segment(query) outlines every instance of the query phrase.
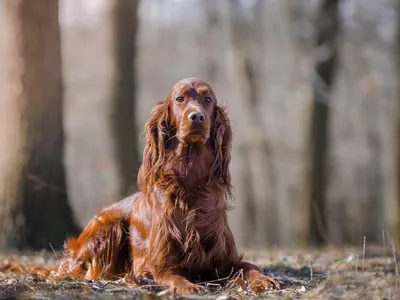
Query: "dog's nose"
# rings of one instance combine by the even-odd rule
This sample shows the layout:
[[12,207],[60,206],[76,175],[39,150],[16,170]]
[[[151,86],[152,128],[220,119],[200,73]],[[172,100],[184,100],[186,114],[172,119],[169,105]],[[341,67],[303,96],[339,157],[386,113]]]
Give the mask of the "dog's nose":
[[200,112],[191,112],[188,117],[192,123],[197,124],[201,124],[205,121],[205,117],[204,113]]

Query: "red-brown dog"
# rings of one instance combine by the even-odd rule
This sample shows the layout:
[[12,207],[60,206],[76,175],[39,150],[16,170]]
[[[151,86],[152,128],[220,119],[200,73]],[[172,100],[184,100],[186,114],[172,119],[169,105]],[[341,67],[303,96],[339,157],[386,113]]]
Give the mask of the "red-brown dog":
[[138,175],[139,192],[101,211],[86,227],[78,239],[68,239],[66,246],[67,258],[58,271],[58,276],[70,276],[90,279],[115,277],[129,272],[137,282],[141,277],[153,279],[162,286],[171,287],[181,294],[189,294],[199,291],[203,287],[193,282],[223,278],[242,270],[245,282],[255,290],[267,288],[279,288],[280,284],[276,279],[263,275],[256,266],[243,261],[237,251],[232,233],[228,225],[227,216],[231,194],[231,182],[229,169],[232,134],[229,119],[224,108],[218,105],[216,97],[210,85],[201,80],[190,78],[179,81],[172,89],[166,101],[159,103],[154,109],[145,127],[146,133],[146,143],[143,155],[143,162]]

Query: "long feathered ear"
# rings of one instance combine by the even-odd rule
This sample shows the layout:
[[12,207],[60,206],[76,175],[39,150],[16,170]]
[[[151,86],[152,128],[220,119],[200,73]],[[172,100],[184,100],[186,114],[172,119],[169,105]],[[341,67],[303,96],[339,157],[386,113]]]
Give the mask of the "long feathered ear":
[[153,184],[156,181],[158,172],[165,158],[165,142],[168,138],[170,134],[169,109],[168,101],[163,101],[154,107],[148,120],[145,125],[145,132],[146,138],[143,156],[143,162],[139,170],[138,177],[138,186],[142,191]]
[[211,130],[211,136],[213,140],[214,150],[214,159],[210,174],[212,180],[218,180],[222,183],[226,185],[228,194],[231,195],[231,179],[229,167],[230,162],[231,158],[232,138],[232,132],[229,118],[225,107],[220,106],[216,106],[215,117]]

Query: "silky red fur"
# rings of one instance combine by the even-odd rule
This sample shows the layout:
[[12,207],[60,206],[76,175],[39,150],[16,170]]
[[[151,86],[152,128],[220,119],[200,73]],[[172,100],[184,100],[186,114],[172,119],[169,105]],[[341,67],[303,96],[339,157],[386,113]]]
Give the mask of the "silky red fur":
[[[89,279],[114,278],[128,274],[139,283],[141,278],[153,279],[160,285],[174,288],[179,294],[198,292],[202,287],[193,282],[223,278],[242,270],[244,278],[252,288],[258,290],[267,287],[279,288],[279,282],[273,278],[262,275],[256,266],[242,261],[236,250],[235,242],[227,221],[227,212],[229,208],[232,188],[229,167],[231,152],[232,133],[229,119],[226,110],[218,104],[212,88],[202,80],[190,78],[179,81],[172,89],[167,99],[155,106],[145,126],[146,140],[143,156],[143,162],[138,175],[139,192],[104,209],[92,219],[77,239],[69,239],[66,244],[67,259],[63,261],[58,271],[58,277],[71,277]],[[201,125],[193,125],[187,115],[194,111],[204,112],[205,120]],[[181,95],[185,102],[179,103],[176,99]],[[207,103],[208,98],[213,101]]]

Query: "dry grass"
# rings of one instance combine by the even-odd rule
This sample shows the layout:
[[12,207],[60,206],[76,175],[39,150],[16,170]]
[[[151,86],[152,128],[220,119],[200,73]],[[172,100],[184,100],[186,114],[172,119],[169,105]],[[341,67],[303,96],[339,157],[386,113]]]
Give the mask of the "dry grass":
[[[398,258],[391,247],[362,247],[358,249],[349,247],[320,249],[316,250],[286,250],[278,249],[267,251],[246,251],[247,259],[263,267],[266,274],[275,276],[284,283],[283,289],[276,291],[267,291],[260,295],[256,295],[242,290],[228,281],[228,285],[222,286],[215,282],[209,282],[204,284],[208,290],[207,294],[185,297],[189,299],[241,299],[264,298],[273,299],[277,298],[290,299],[304,298],[309,299],[400,299],[400,280],[397,270],[397,262]],[[61,254],[42,252],[43,253],[26,254],[0,255],[0,298],[39,299],[180,299],[167,290],[163,290],[157,286],[137,286],[129,283],[122,279],[115,281],[100,281],[94,282],[42,280],[36,276],[31,276],[23,271],[33,265],[47,266],[51,268],[57,267],[58,261]],[[10,268],[10,265],[17,265],[22,268]]]

